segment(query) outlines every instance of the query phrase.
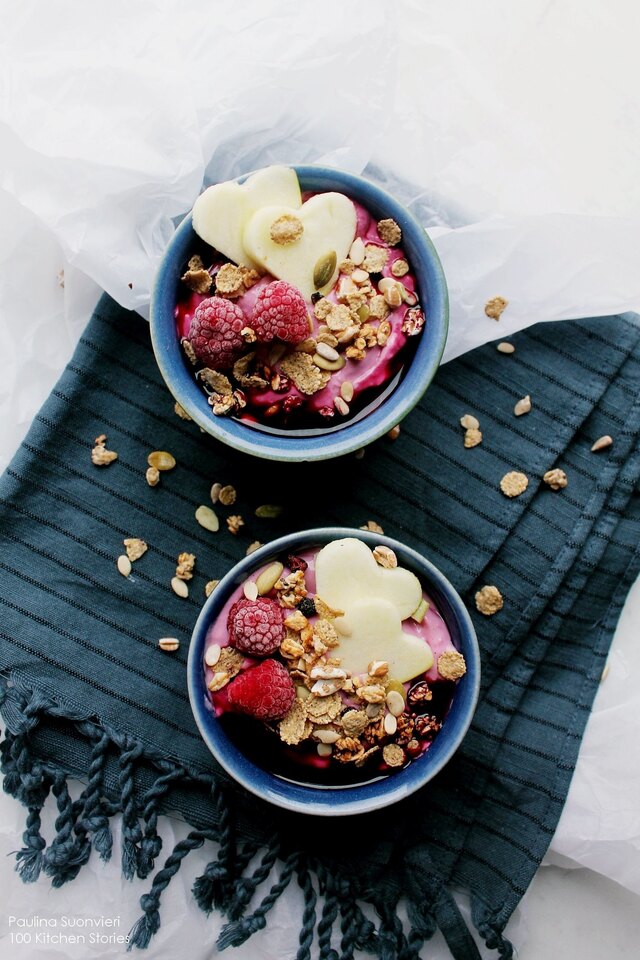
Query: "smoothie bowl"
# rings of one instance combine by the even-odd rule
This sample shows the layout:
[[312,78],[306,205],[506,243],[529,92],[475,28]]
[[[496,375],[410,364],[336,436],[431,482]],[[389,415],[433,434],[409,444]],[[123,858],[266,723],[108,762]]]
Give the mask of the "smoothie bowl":
[[246,789],[280,807],[315,815],[348,815],[379,809],[408,796],[435,776],[458,748],[471,722],[479,690],[479,653],[472,624],[459,595],[439,571],[418,553],[387,537],[358,530],[326,528],[296,533],[268,544],[239,563],[224,578],[204,606],[193,632],[188,665],[189,695],[196,722],[209,749],[228,773]]
[[244,452],[271,459],[295,461],[325,459],[353,451],[387,433],[417,403],[435,374],[446,340],[448,317],[446,282],[436,253],[422,226],[393,197],[369,181],[330,168],[273,166],[205,190],[171,239],[157,277],[151,304],[151,331],[154,350],[163,377],[179,405],[206,432]]

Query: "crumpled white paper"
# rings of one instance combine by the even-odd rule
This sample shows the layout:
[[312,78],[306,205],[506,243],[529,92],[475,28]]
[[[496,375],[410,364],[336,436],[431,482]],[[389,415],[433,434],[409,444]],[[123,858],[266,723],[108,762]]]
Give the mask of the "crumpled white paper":
[[[174,225],[206,182],[224,179],[272,162],[321,162],[377,178],[408,204],[429,230],[444,265],[451,293],[451,327],[446,359],[534,322],[640,308],[640,193],[636,176],[640,151],[640,116],[636,108],[635,7],[592,0],[588,17],[578,0],[557,3],[453,0],[445,5],[405,0],[392,6],[373,0],[365,6],[327,0],[322,5],[256,0],[233,6],[221,2],[153,0],[141,5],[115,0],[101,8],[67,2],[9,4],[0,0],[3,26],[0,47],[0,462],[5,465],[67,360],[101,287],[125,306],[145,312],[154,274]],[[615,642],[610,671],[596,702],[552,853],[586,865],[640,891],[640,814],[636,805],[640,772],[631,735],[640,714],[639,666],[633,642],[640,613],[636,587]],[[510,300],[499,324],[483,315],[484,302],[497,294]],[[169,898],[188,898],[187,883],[177,876]],[[64,290],[55,275],[64,267]]]

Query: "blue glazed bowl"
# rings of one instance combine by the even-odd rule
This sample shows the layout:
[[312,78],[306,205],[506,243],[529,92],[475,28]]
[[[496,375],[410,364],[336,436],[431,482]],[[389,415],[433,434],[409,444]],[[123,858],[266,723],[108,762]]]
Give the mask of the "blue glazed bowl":
[[[459,747],[472,720],[478,697],[480,677],[480,660],[476,635],[469,615],[458,593],[437,568],[415,551],[388,537],[348,528],[322,528],[288,535],[262,547],[236,565],[224,578],[205,604],[194,628],[188,659],[188,684],[191,706],[202,737],[214,756],[229,775],[250,792],[282,808],[312,815],[354,815],[385,807],[406,797],[426,784],[441,770]],[[257,569],[285,555],[296,554],[346,536],[357,537],[371,547],[382,543],[394,550],[400,564],[415,573],[443,616],[455,645],[466,658],[467,672],[458,683],[452,703],[441,730],[428,751],[403,769],[384,778],[353,786],[339,787],[309,786],[276,776],[249,760],[229,738],[213,712],[206,687],[203,661],[207,633],[232,593]]]
[[[153,348],[162,375],[173,396],[205,432],[238,450],[256,456],[279,461],[312,461],[332,458],[357,450],[382,436],[397,424],[418,402],[434,376],[445,346],[448,326],[448,297],[446,283],[438,256],[424,229],[408,210],[384,190],[365,179],[330,168],[318,166],[295,166],[303,191],[341,191],[360,203],[376,218],[392,218],[402,227],[403,247],[416,276],[419,299],[425,310],[427,321],[418,341],[416,352],[402,380],[387,398],[363,418],[338,429],[321,430],[299,435],[282,431],[272,433],[257,429],[228,417],[215,417],[185,358],[176,334],[174,312],[180,279],[197,241],[190,214],[185,217],[169,243],[160,267],[152,294],[150,323]],[[237,179],[243,182],[248,174]]]

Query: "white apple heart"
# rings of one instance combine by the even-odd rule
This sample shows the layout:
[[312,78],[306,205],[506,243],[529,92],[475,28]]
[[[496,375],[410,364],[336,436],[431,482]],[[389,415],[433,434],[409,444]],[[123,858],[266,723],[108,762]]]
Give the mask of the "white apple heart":
[[[320,288],[324,292],[328,291],[338,275],[338,265],[347,255],[355,237],[357,218],[354,203],[342,194],[329,192],[314,196],[297,209],[274,203],[255,212],[246,225],[243,241],[246,254],[261,267],[279,279],[287,281],[299,289],[307,301],[318,288],[314,282],[314,273],[319,263],[335,253],[335,267]],[[271,239],[271,227],[275,221],[286,215],[293,215],[302,223],[303,229],[302,235],[292,243],[284,245]]]
[[[317,594],[335,609],[346,611],[357,601],[376,597],[390,601],[395,606],[400,620],[407,618],[415,611],[422,599],[422,589],[419,579],[410,571],[401,567],[384,568],[377,564],[370,548],[359,539],[350,537],[332,541],[321,549],[316,558],[315,570]],[[335,622],[338,629],[339,620]]]
[[257,265],[246,252],[243,243],[243,237],[246,225],[255,212],[266,205],[283,204],[294,209],[299,208],[302,202],[298,179],[294,170],[288,167],[274,165],[254,173],[242,184],[231,181],[213,185],[203,192],[196,201],[193,208],[193,228],[199,236],[223,255],[236,263],[252,267]]
[[337,629],[340,624],[344,629],[339,645],[331,652],[341,660],[340,666],[354,676],[367,673],[369,663],[374,659],[389,662],[389,676],[403,683],[423,674],[432,666],[434,657],[429,645],[419,636],[403,632],[397,609],[389,600],[372,597],[349,605],[344,617],[337,618],[334,622]]

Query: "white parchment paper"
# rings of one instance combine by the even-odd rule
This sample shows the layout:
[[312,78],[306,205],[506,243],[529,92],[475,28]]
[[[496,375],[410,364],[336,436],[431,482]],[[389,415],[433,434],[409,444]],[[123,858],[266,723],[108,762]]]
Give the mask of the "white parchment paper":
[[[380,179],[414,210],[431,234],[443,262],[451,293],[451,327],[446,359],[540,321],[640,309],[640,194],[637,172],[640,155],[640,112],[637,108],[636,43],[639,24],[635,4],[536,0],[518,6],[505,0],[381,3],[356,4],[255,0],[232,6],[221,2],[153,0],[138,4],[115,0],[101,6],[0,0],[0,441],[0,466],[6,464],[70,355],[102,287],[125,306],[147,312],[150,285],[176,219],[189,209],[203,184],[274,162],[323,162]],[[637,750],[640,691],[636,637],[640,607],[638,588],[632,592],[612,653],[611,670],[599,693],[551,856],[591,867],[640,892],[640,761]],[[131,892],[114,888],[117,868],[85,867],[103,910],[118,911]],[[175,878],[167,895],[167,917],[188,909],[191,868]],[[5,851],[11,849],[22,822],[11,801],[1,798],[0,836]],[[42,891],[41,903],[62,911],[68,901],[78,911],[88,888],[76,882],[65,892]],[[293,893],[274,928],[273,955],[285,956],[286,927],[298,924]],[[8,860],[4,880],[17,911],[33,913],[33,893],[7,878]],[[483,315],[484,302],[497,294],[510,302],[499,324]],[[154,957],[182,956],[179,925],[154,953]],[[211,926],[192,927],[211,941]]]

